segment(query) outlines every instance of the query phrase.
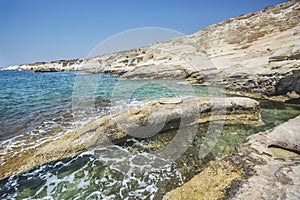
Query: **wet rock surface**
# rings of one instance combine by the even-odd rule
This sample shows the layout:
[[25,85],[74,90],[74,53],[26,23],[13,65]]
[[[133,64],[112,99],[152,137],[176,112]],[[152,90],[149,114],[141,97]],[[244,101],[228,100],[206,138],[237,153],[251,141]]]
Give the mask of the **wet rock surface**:
[[190,98],[180,100],[176,98],[157,100],[152,102],[137,109],[131,109],[114,114],[105,116],[94,121],[74,131],[66,133],[63,135],[31,148],[26,149],[16,150],[13,155],[7,154],[1,157],[2,162],[1,166],[0,179],[14,174],[26,171],[34,167],[51,161],[69,157],[90,149],[97,147],[104,147],[116,143],[122,142],[127,137],[142,138],[148,138],[158,133],[162,133],[165,131],[179,128],[210,121],[216,121],[225,120],[226,123],[243,124],[260,123],[261,119],[259,105],[257,101],[247,98],[234,97],[225,99],[211,98]]
[[300,155],[299,146],[300,136],[299,132],[300,124],[300,116],[299,116],[281,125],[270,130],[253,135],[247,138],[246,142],[240,145],[235,153],[217,162],[212,163],[199,174],[182,186],[170,192],[164,196],[164,200],[171,199],[249,199],[250,196],[253,199],[299,199],[300,193],[299,194]]

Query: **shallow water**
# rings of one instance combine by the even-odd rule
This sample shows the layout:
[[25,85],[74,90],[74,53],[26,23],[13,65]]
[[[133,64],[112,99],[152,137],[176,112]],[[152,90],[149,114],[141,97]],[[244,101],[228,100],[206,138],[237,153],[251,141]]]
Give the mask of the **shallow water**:
[[[299,106],[263,100],[259,100],[261,104],[261,114],[265,125],[261,126],[251,125],[225,125],[215,147],[201,158],[200,153],[210,123],[203,124],[193,127],[186,127],[180,132],[175,130],[156,135],[151,138],[140,140],[130,138],[125,142],[107,147],[85,152],[75,157],[49,163],[17,176],[12,176],[0,181],[1,190],[0,195],[1,199],[118,199],[161,199],[166,192],[179,186],[190,179],[212,160],[220,159],[234,150],[237,144],[241,143],[249,135],[266,130],[282,123],[300,114]],[[1,97],[1,124],[2,142],[0,153],[6,153],[14,148],[23,148],[34,145],[37,141],[42,143],[45,135],[52,138],[86,122],[94,118],[129,107],[136,107],[142,105],[150,99],[178,96],[208,96],[212,94],[206,87],[189,85],[172,81],[119,81],[115,78],[103,74],[98,82],[96,92],[91,91],[95,106],[91,109],[84,99],[76,98],[76,109],[74,109],[74,92],[76,73],[60,73],[38,74],[31,72],[0,72],[1,78],[6,76],[3,89],[0,93]],[[171,161],[164,157],[157,154],[159,150],[166,148],[170,152],[176,151],[168,146],[178,136],[187,141],[186,146],[177,146],[177,148],[188,148],[177,160]],[[182,134],[196,131],[192,138],[187,138]],[[6,139],[10,134],[19,135],[17,139]],[[28,83],[24,90],[20,83],[26,79]],[[82,97],[87,94],[86,90],[81,93],[76,93],[77,97]],[[94,75],[85,75],[88,79],[99,78]],[[15,77],[10,84],[8,76]],[[19,124],[22,129],[16,128],[14,124]],[[33,85],[34,90],[30,86],[29,79]],[[35,86],[44,82],[44,86]],[[10,89],[15,91],[9,93]]]
[[115,112],[131,106],[136,106],[144,104],[140,99],[154,99],[163,97],[184,96],[208,96],[207,88],[200,86],[191,86],[183,82],[171,81],[164,80],[158,81],[131,81],[121,80],[117,81],[117,78],[104,74],[83,74],[70,72],[50,73],[36,73],[29,71],[0,71],[0,141],[9,138],[22,134],[31,132],[39,134],[46,134],[56,129],[64,129],[69,128],[77,122],[83,124],[91,118],[95,118],[111,112]]

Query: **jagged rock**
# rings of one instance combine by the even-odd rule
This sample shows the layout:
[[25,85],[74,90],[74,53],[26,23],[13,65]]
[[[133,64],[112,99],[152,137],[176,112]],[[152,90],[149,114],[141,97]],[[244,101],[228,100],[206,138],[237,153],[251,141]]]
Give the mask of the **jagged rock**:
[[188,182],[164,196],[163,200],[180,199],[198,200],[201,199],[285,199],[299,199],[300,194],[299,192],[300,170],[299,166],[300,162],[300,144],[299,146],[300,136],[299,132],[300,124],[300,115],[279,126],[267,131],[253,135],[247,138],[246,142],[238,147],[237,152],[217,162],[210,165]]
[[[233,76],[225,77],[224,78],[220,85],[227,89],[231,91],[237,91],[247,96],[252,96],[262,98],[275,98],[275,100],[286,100],[296,98],[298,97],[300,93],[299,89],[300,73],[299,65],[288,65],[288,63],[286,67],[290,67],[288,71],[282,70],[281,67],[274,68],[268,72],[264,72],[257,74],[237,74]],[[282,99],[276,99],[276,97],[280,97]],[[290,95],[291,93],[296,95]]]
[[279,81],[275,87],[276,89],[275,94],[279,95],[282,94],[286,94],[290,92],[295,92],[298,94],[300,94],[300,70],[293,70],[288,74],[279,80]]
[[35,166],[43,164],[51,161],[73,156],[87,149],[102,146],[111,145],[111,142],[117,143],[128,137],[146,138],[158,133],[162,133],[171,129],[176,129],[180,126],[187,126],[195,124],[218,120],[226,120],[226,123],[235,123],[239,124],[260,123],[260,115],[259,104],[257,101],[247,98],[232,97],[223,99],[215,98],[211,98],[165,99],[152,101],[148,104],[136,109],[131,109],[103,117],[89,123],[83,127],[71,132],[66,133],[59,137],[43,143],[37,143],[38,145],[33,148],[23,149],[19,151],[16,150],[13,155],[9,154],[4,155],[0,158],[2,161],[0,175],[0,179],[11,175],[20,173],[30,169]]

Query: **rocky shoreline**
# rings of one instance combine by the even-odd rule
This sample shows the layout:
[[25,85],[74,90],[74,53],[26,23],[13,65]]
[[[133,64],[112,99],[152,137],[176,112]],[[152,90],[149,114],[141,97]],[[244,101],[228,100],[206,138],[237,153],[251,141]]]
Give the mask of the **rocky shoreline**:
[[107,73],[125,79],[176,79],[185,80],[189,82],[210,85],[218,85],[231,92],[236,92],[251,96],[282,101],[293,99],[299,99],[300,95],[300,33],[299,29],[300,7],[299,1],[292,0],[282,4],[266,8],[262,11],[236,17],[208,27],[192,35],[173,39],[165,42],[160,42],[141,48],[84,59],[64,60],[49,62],[41,62],[8,67],[1,70],[32,70],[38,72],[77,71],[84,71],[88,73]]
[[112,145],[114,143],[119,143],[128,137],[147,138],[154,134],[163,133],[166,131],[188,126],[195,124],[216,121],[225,120],[225,123],[244,124],[252,124],[250,123],[261,124],[261,119],[259,105],[257,101],[248,98],[236,97],[222,99],[200,98],[177,99],[172,98],[153,101],[137,109],[130,109],[103,117],[89,123],[81,128],[71,132],[66,133],[58,138],[52,137],[48,141],[41,144],[37,143],[37,146],[26,149],[19,149],[1,156],[2,161],[0,175],[0,179],[29,170],[36,166],[57,160],[73,156],[90,149]]
[[298,131],[300,127],[300,116],[299,116],[273,129],[253,135],[247,138],[246,142],[238,147],[235,153],[217,162],[213,162],[206,168],[191,180],[180,187],[166,194],[163,199],[168,200],[174,199],[178,200],[197,199],[247,199],[251,196],[251,199],[299,199],[299,178],[300,170],[299,166],[300,160],[300,146],[299,148],[300,135]]
[[[173,79],[184,80],[188,82],[222,87],[230,93],[238,93],[245,96],[295,102],[300,100],[300,31],[299,27],[300,9],[300,3],[296,0],[292,0],[282,4],[266,8],[262,11],[236,17],[208,27],[192,35],[173,39],[169,41],[153,44],[142,48],[84,59],[66,60],[21,65],[8,67],[0,70],[32,70],[36,72],[81,71],[88,73],[107,73],[122,79]],[[1,165],[0,179],[29,170],[35,166],[75,155],[99,145],[105,146],[123,141],[127,137],[149,137],[150,132],[144,131],[145,135],[133,135],[138,130],[149,127],[152,132],[157,129],[161,133],[168,130],[179,128],[181,119],[186,119],[184,126],[218,120],[223,120],[227,123],[261,123],[259,105],[254,99],[241,98],[226,98],[216,104],[212,103],[211,99],[200,98],[182,99],[165,99],[154,101],[136,110],[128,110],[100,118],[75,131],[66,134],[35,147],[28,149],[20,149],[10,153],[0,159],[4,161]],[[163,199],[246,199],[250,197],[254,199],[299,199],[299,173],[300,154],[299,143],[300,139],[298,133],[300,121],[299,116],[271,130],[250,136],[246,141],[238,147],[235,153],[219,161],[213,162],[191,180],[180,187],[168,193]],[[212,115],[212,108],[217,107],[217,115]]]

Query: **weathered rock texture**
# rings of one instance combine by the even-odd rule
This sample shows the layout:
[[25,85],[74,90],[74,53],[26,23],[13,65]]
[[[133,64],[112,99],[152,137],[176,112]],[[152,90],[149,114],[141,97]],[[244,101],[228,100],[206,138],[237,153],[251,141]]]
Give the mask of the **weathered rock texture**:
[[109,73],[123,78],[138,79],[185,79],[192,83],[217,84],[223,86],[230,91],[238,91],[248,95],[270,98],[280,96],[281,100],[295,98],[299,98],[300,92],[299,82],[300,64],[300,29],[299,25],[300,11],[300,5],[298,0],[293,0],[282,4],[266,8],[262,11],[236,17],[208,27],[192,35],[173,39],[169,41],[158,43],[142,48],[85,59],[39,63],[9,67],[5,69],[15,70],[19,69],[26,70],[34,70],[40,72],[45,72],[75,70],[85,70],[90,73]]
[[182,186],[172,191],[165,195],[164,200],[179,199],[198,199],[281,199],[300,199],[300,148],[299,144],[300,138],[299,130],[300,126],[300,116],[299,116],[273,129],[250,136],[245,143],[239,146],[236,153],[229,156],[218,162],[212,164],[206,168],[198,175]]
[[11,66],[6,68],[0,69],[3,70],[32,70],[38,72],[51,72],[70,71],[76,71],[81,69],[82,65],[82,64],[86,62],[86,60],[82,59],[74,59],[70,60],[60,60],[48,62],[38,62],[30,64],[24,64],[17,66]]
[[260,123],[260,117],[259,104],[254,100],[246,98],[237,98],[215,99],[206,98],[172,99],[173,98],[154,101],[149,104],[137,109],[131,109],[121,112],[103,117],[96,120],[75,131],[67,133],[59,138],[51,139],[34,147],[8,153],[4,155],[0,159],[4,161],[1,164],[0,179],[11,175],[15,173],[19,173],[28,170],[33,167],[39,165],[52,161],[72,156],[91,148],[100,146],[111,145],[111,142],[117,143],[123,140],[128,136],[143,138],[148,138],[155,134],[180,127],[216,120],[225,120],[229,123],[231,122],[238,123]]

